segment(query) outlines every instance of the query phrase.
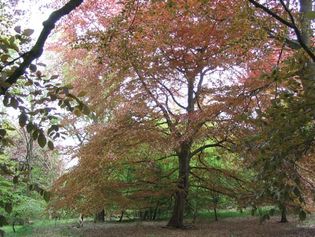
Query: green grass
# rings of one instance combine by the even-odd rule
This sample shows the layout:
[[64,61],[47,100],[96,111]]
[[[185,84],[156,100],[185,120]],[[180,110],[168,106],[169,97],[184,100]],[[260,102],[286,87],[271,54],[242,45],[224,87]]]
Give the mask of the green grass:
[[22,225],[15,226],[15,228],[16,232],[14,234],[12,227],[13,226],[7,226],[0,228],[5,231],[6,235],[4,236],[9,237],[27,237],[25,236],[33,237],[37,237],[43,236],[44,232],[46,237],[72,236],[69,230],[68,226],[75,223],[77,219],[62,219],[64,220],[59,220],[56,222],[52,220],[38,220],[34,221],[34,224],[20,226]]
[[[217,210],[217,215],[219,219],[222,218],[240,217],[244,217],[252,215],[250,210],[245,210],[242,212],[238,211],[240,210],[235,210],[231,209],[233,210]],[[211,212],[202,212],[198,214],[198,217],[210,219],[214,219],[214,213],[213,211]]]

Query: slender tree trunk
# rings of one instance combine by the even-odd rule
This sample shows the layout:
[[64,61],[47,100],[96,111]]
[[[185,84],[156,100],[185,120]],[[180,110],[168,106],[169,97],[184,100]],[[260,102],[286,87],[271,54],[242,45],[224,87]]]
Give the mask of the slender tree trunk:
[[124,211],[121,211],[121,215],[119,221],[117,222],[122,222],[124,214]]
[[179,178],[177,190],[175,193],[175,203],[173,209],[172,215],[167,225],[168,226],[178,228],[183,228],[184,226],[184,216],[187,194],[188,196],[189,182],[189,173],[190,149],[191,145],[184,144],[181,148],[181,150],[178,154],[179,162]]
[[12,224],[12,229],[15,234],[16,232],[15,225],[15,221],[13,221]]
[[283,205],[283,207],[281,209],[281,218],[280,223],[287,223],[288,222],[287,217],[287,210],[285,205]]
[[95,214],[95,222],[105,222],[105,211],[103,208],[101,211]]
[[217,210],[216,206],[214,206],[214,213],[215,221],[218,221]]
[[157,201],[157,203],[153,213],[152,220],[156,220],[158,210],[159,206],[159,201]]

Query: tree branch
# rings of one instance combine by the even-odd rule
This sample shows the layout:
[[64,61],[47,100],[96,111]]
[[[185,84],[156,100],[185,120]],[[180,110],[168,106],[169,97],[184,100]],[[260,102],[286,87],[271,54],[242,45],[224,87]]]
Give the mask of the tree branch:
[[[71,0],[61,8],[51,13],[51,14],[47,20],[43,22],[43,29],[40,34],[34,46],[29,52],[25,53],[23,57],[23,62],[19,66],[13,73],[5,82],[11,86],[16,83],[19,78],[24,74],[27,67],[29,67],[33,60],[40,57],[42,55],[44,46],[47,39],[51,32],[55,27],[56,22],[60,20],[64,16],[68,14],[77,7],[82,4],[83,0]],[[0,95],[4,95],[8,88],[3,86],[0,91]]]
[[251,3],[257,8],[261,9],[269,15],[271,16],[283,24],[291,28],[292,28],[296,27],[291,23],[288,21],[284,19],[280,16],[263,5],[254,0],[249,0],[250,4]]
[[218,142],[217,143],[207,144],[198,148],[192,152],[191,153],[191,157],[192,157],[197,154],[203,151],[208,148],[215,147],[225,147],[221,145],[223,144],[222,143],[225,141],[223,140]]
[[287,21],[263,5],[259,3],[254,0],[247,0],[251,3],[256,7],[261,9],[269,15],[271,16],[283,24],[292,29],[293,29],[296,35],[298,43],[300,44],[303,49],[309,56],[312,60],[314,63],[315,61],[315,55],[310,49],[304,41],[303,38],[301,31],[300,31],[295,23],[294,18],[290,11],[283,3],[283,1],[280,1],[285,10],[288,14],[290,18],[291,22]]

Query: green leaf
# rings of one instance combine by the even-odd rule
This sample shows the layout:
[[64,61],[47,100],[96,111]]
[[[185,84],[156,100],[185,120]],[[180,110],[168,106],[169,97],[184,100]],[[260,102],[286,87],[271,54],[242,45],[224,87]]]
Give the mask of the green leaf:
[[54,143],[52,141],[48,141],[48,147],[50,150],[54,150]]
[[7,132],[6,131],[5,129],[0,129],[0,136],[3,137],[5,136]]
[[315,19],[315,11],[309,11],[311,12],[306,12],[305,15],[305,17],[312,20]]
[[303,221],[306,219],[306,212],[303,210],[302,209],[299,213],[299,218],[302,222]]
[[90,110],[88,106],[87,105],[83,105],[83,109],[82,110],[83,114],[88,115],[90,114]]
[[46,144],[47,140],[46,142],[46,138],[44,134],[45,133],[40,132],[39,136],[38,137],[38,142],[39,146],[43,148]]
[[39,130],[37,129],[33,132],[32,136],[34,141],[35,140],[37,139],[39,134]]
[[31,132],[34,128],[33,124],[31,122],[27,124],[26,128],[28,133],[32,133]]
[[37,66],[33,64],[32,63],[29,67],[31,72],[36,72],[37,68]]
[[1,61],[5,63],[8,61],[9,55],[5,54],[4,53],[1,57]]
[[83,97],[88,93],[84,91],[80,91],[82,92],[78,92],[80,93],[76,96],[79,97]]
[[0,227],[1,227],[8,224],[7,220],[6,220],[5,216],[1,215],[0,216]]
[[48,202],[49,202],[50,198],[50,193],[46,191],[44,191],[42,195],[45,201]]
[[5,210],[7,213],[11,213],[13,208],[12,205],[11,201],[10,203],[6,203],[5,206]]
[[18,102],[15,98],[12,97],[10,102],[10,106],[16,109],[17,109],[19,103]]
[[21,113],[19,117],[19,123],[20,127],[22,127],[23,128],[26,124],[28,118],[26,114],[25,113]]
[[300,196],[301,194],[298,188],[296,186],[293,190],[293,192],[296,196]]
[[19,176],[14,176],[13,181],[14,184],[17,184],[19,179]]
[[73,112],[75,115],[79,117],[80,115],[81,117],[81,111],[77,108],[75,108]]

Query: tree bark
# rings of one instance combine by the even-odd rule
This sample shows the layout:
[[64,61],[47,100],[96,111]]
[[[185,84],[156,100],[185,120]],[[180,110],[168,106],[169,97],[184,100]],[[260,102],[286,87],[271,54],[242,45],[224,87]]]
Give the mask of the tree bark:
[[179,164],[179,173],[178,184],[177,189],[175,193],[175,202],[173,210],[172,215],[167,225],[168,227],[183,228],[184,226],[184,216],[186,203],[186,199],[188,194],[189,184],[189,174],[190,152],[191,144],[189,143],[187,144],[183,144],[181,147],[180,152],[178,152]]
[[95,222],[99,222],[100,223],[105,222],[105,211],[103,208],[101,211],[95,214]]
[[[304,93],[306,101],[312,104],[315,98],[315,63],[314,61],[310,59],[304,64],[304,68],[301,72],[301,79],[304,91]],[[300,12],[302,16],[301,21],[301,37],[303,41],[304,44],[308,47],[310,47],[311,35],[312,35],[311,22],[309,18],[305,17],[305,14],[312,12],[312,0],[300,0]]]

